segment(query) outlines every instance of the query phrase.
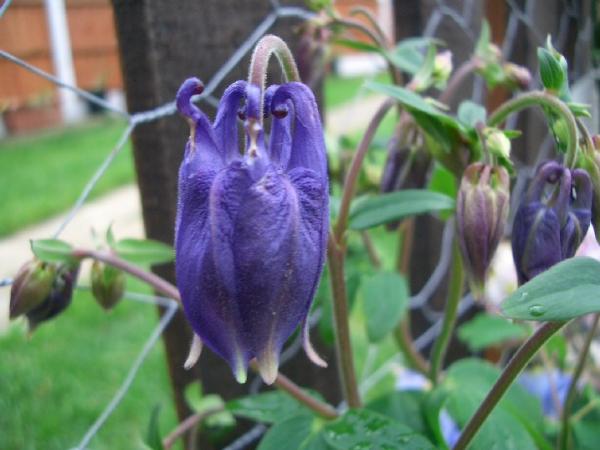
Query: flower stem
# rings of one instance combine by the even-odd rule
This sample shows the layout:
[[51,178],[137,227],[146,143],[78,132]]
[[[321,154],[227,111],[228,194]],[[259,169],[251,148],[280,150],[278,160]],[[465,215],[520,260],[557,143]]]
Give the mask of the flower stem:
[[258,41],[254,49],[251,59],[249,73],[248,83],[253,84],[259,87],[261,91],[259,112],[258,113],[259,120],[262,126],[263,110],[263,93],[265,89],[268,67],[271,56],[275,55],[280,65],[286,81],[301,81],[298,69],[296,63],[290,50],[286,43],[280,37],[273,35],[266,35]]
[[101,251],[84,249],[74,249],[72,254],[74,258],[81,259],[89,258],[100,261],[122,270],[139,279],[164,295],[175,300],[181,304],[180,294],[177,288],[167,281],[151,272],[147,271],[140,267],[123,260],[113,253]]
[[[77,248],[72,251],[72,257],[80,260],[88,258],[101,261],[112,266],[120,269],[141,280],[159,292],[177,301],[181,305],[181,298],[178,289],[172,284],[160,277],[120,258],[114,253]],[[282,374],[278,374],[274,382],[276,386],[298,400],[310,409],[314,411],[318,414],[326,418],[332,418],[337,417],[337,412],[329,405],[304,393],[300,387]]]
[[251,59],[249,74],[249,83],[254,84],[264,89],[269,61],[271,56],[275,55],[280,65],[286,81],[300,81],[299,73],[293,56],[287,44],[280,38],[274,35],[266,35],[258,41],[254,49]]
[[[396,342],[409,366],[426,376],[429,374],[429,364],[416,348],[415,348],[411,333],[410,325],[411,319],[411,310],[409,306],[403,319],[397,324],[394,334]],[[409,275],[409,267],[410,257],[413,245],[414,231],[414,218],[406,218],[398,227],[398,248],[396,258],[396,271],[408,279]]]
[[370,261],[372,265],[375,269],[380,269],[382,265],[381,259],[375,246],[370,236],[366,230],[362,230],[360,234],[362,241]]
[[408,310],[406,316],[400,321],[395,330],[395,339],[406,361],[411,368],[426,376],[430,373],[430,368],[428,363],[415,347],[411,336],[409,311]]
[[188,417],[184,420],[165,438],[163,440],[162,444],[165,450],[169,450],[186,432],[195,427],[201,422],[208,417],[223,411],[224,407],[220,406],[218,407],[211,408],[201,412],[196,413]]
[[459,303],[463,292],[464,274],[462,261],[457,240],[455,238],[453,243],[452,256],[452,264],[451,275],[448,293],[442,325],[442,329],[434,344],[432,351],[430,371],[430,378],[433,384],[437,384],[440,372],[452,334],[456,320]]
[[569,447],[570,434],[569,430],[570,426],[570,414],[575,398],[577,391],[577,384],[583,372],[589,352],[590,347],[597,330],[598,324],[600,320],[600,314],[596,313],[594,316],[593,322],[580,353],[576,367],[572,377],[562,411],[561,418],[562,425],[559,437],[558,447],[562,450],[567,450]]
[[504,103],[500,106],[488,117],[488,126],[499,126],[510,115],[521,110],[534,105],[543,106],[551,109],[564,120],[567,128],[568,138],[565,163],[572,168],[577,159],[578,143],[577,125],[574,116],[571,111],[565,103],[556,97],[546,92],[540,91],[532,91],[516,97]]
[[330,405],[321,401],[314,397],[309,395],[301,388],[284,375],[279,374],[274,383],[278,388],[286,392],[300,402],[322,417],[330,420],[338,417],[337,411]]
[[354,155],[347,175],[345,179],[340,207],[338,219],[334,229],[333,237],[336,243],[343,243],[344,239],[344,235],[347,228],[350,206],[359,174],[366,154],[378,128],[389,109],[395,104],[395,100],[391,99],[387,99],[380,106],[371,120]]
[[349,329],[348,316],[348,306],[345,282],[344,268],[345,252],[345,248],[338,245],[334,236],[330,236],[328,247],[328,257],[331,283],[333,298],[333,314],[335,330],[335,335],[336,353],[338,364],[340,379],[345,400],[350,408],[357,408],[361,406],[361,402],[357,383],[353,359],[353,355]]
[[477,69],[479,62],[478,58],[474,57],[466,61],[461,65],[458,68],[452,75],[445,88],[438,98],[438,101],[447,104],[451,101],[453,96],[461,85],[467,78],[467,77]]
[[452,450],[465,450],[491,412],[502,398],[504,394],[534,355],[548,339],[564,326],[566,322],[547,322],[540,326],[536,331],[517,351],[506,366],[496,382],[463,430],[459,439]]

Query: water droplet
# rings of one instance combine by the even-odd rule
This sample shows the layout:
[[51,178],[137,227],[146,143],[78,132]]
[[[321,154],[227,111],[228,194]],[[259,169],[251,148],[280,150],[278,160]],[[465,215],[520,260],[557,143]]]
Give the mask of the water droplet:
[[541,305],[533,305],[529,307],[529,312],[532,316],[537,317],[543,316],[545,313],[546,312],[544,307]]
[[522,292],[520,300],[522,301],[526,299],[528,295],[528,292]]

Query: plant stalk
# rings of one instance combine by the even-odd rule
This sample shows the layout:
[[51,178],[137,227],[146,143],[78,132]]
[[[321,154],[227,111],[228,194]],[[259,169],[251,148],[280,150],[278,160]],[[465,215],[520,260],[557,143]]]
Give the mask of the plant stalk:
[[[166,296],[175,300],[181,305],[181,299],[180,294],[177,288],[162,278],[122,259],[113,253],[78,248],[71,252],[73,257],[80,260],[88,258],[101,261],[119,269],[139,279]],[[333,414],[337,415],[334,408],[329,405],[303,393],[301,388],[282,374],[278,374],[274,384],[279,388],[298,400],[310,409],[322,416],[328,418],[333,418]]]
[[562,450],[567,450],[569,447],[570,435],[570,415],[577,392],[577,384],[583,372],[588,356],[591,344],[596,333],[599,321],[600,321],[600,313],[596,313],[594,316],[593,323],[586,337],[583,348],[581,349],[577,364],[571,380],[562,410],[561,417],[562,426],[559,436],[558,448]]
[[546,322],[525,342],[521,346],[513,356],[484,400],[473,415],[463,430],[459,439],[452,450],[465,450],[480,428],[516,378],[539,349],[543,346],[546,341],[566,324],[566,322]]
[[380,106],[371,120],[359,145],[353,156],[344,184],[338,219],[334,229],[333,237],[338,244],[344,242],[344,235],[348,225],[348,219],[351,201],[353,197],[358,177],[366,154],[378,128],[389,109],[395,104],[395,100],[391,99],[386,99]]
[[183,421],[170,433],[163,440],[162,444],[165,450],[169,450],[186,432],[195,427],[205,419],[210,416],[218,413],[224,410],[223,406],[219,406],[194,414],[188,417]]
[[456,321],[459,302],[462,296],[464,280],[464,272],[458,243],[456,237],[453,242],[452,255],[452,262],[450,280],[441,331],[436,340],[432,350],[430,372],[430,378],[433,384],[437,384],[442,365],[449,345]]
[[353,355],[349,329],[347,296],[346,291],[344,270],[345,248],[340,247],[336,242],[334,237],[330,236],[328,248],[328,258],[333,299],[333,313],[335,332],[336,353],[341,384],[345,400],[350,408],[359,408],[361,404],[353,359]]
[[552,110],[564,120],[567,127],[568,138],[565,163],[572,168],[577,160],[578,144],[577,124],[574,116],[568,106],[562,101],[556,97],[544,91],[533,91],[518,96],[504,103],[500,106],[488,117],[488,126],[499,126],[511,114],[531,106],[544,106]]

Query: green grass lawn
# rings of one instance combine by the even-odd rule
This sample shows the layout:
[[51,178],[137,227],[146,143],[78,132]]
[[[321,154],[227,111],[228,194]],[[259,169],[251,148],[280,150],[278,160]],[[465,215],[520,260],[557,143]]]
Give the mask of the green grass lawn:
[[[105,118],[78,126],[24,137],[11,138],[0,141],[0,166],[2,173],[0,180],[0,190],[3,200],[3,213],[0,222],[0,236],[8,235],[27,225],[33,224],[66,210],[77,198],[87,182],[114,146],[127,125],[121,120]],[[129,143],[114,161],[91,194],[92,198],[134,180],[134,174]]]
[[[157,322],[156,307],[132,301],[122,301],[111,313],[105,313],[93,300],[88,292],[78,291],[69,309],[56,319],[40,326],[29,339],[23,321],[11,325],[7,334],[0,336],[0,450],[65,450],[77,444],[89,427],[101,413],[119,387],[131,365]],[[170,389],[161,340],[159,341],[141,368],[130,390],[123,401],[90,445],[94,450],[125,449],[143,449],[142,440],[154,405],[161,403],[161,428],[164,434],[174,427],[176,420],[170,397]],[[139,290],[141,286],[129,279],[129,289]]]

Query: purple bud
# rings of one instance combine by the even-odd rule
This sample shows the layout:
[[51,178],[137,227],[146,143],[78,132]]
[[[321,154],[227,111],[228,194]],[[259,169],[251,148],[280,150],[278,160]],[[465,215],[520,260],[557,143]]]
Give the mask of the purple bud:
[[126,281],[124,273],[120,270],[112,266],[103,264],[99,261],[94,261],[91,271],[91,289],[94,297],[101,307],[106,310],[110,310],[120,301],[123,296]]
[[592,187],[589,175],[582,169],[571,170],[554,161],[543,163],[538,169],[533,180],[516,213],[513,226],[512,239],[513,256],[520,284],[524,283],[562,260],[573,256],[586,233],[591,221]]
[[56,273],[53,280],[52,287],[48,296],[36,307],[26,313],[30,330],[33,331],[41,323],[55,317],[66,309],[71,303],[73,291],[79,271],[79,265],[61,264],[56,269]]
[[21,267],[15,277],[11,288],[10,299],[10,318],[13,319],[25,314],[37,306],[49,295],[55,275],[56,269],[55,265],[36,260],[30,260]]
[[457,198],[457,210],[456,214],[458,239],[465,268],[472,292],[476,297],[481,295],[487,271],[503,233],[509,207],[510,185],[509,175],[502,166],[492,166],[478,162],[470,165],[466,168],[462,178]]
[[[210,123],[204,114],[190,102],[191,93],[200,82],[196,79],[187,79],[179,90],[177,100],[180,112],[194,122],[179,174],[179,194],[175,236],[177,284],[181,294],[185,313],[194,331],[205,344],[229,363],[238,381],[244,382],[249,361],[255,357],[263,379],[271,384],[277,375],[279,355],[286,340],[302,322],[307,354],[318,363],[324,364],[310,346],[308,339],[307,315],[323,268],[328,228],[328,183],[324,139],[319,114],[312,92],[303,84],[294,82],[269,88],[264,98],[264,109],[271,112],[270,136],[266,138],[259,119],[260,89],[241,80],[232,84],[222,97],[214,124]],[[238,146],[237,110],[245,99],[246,150],[242,155]]]

